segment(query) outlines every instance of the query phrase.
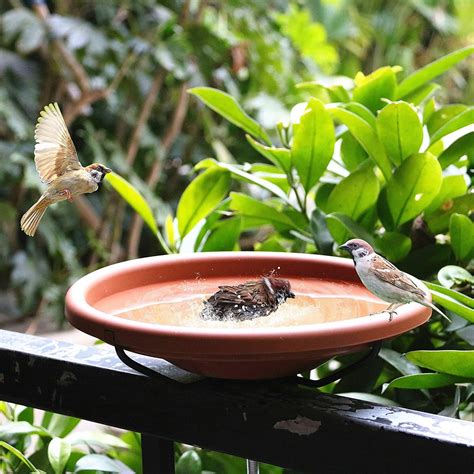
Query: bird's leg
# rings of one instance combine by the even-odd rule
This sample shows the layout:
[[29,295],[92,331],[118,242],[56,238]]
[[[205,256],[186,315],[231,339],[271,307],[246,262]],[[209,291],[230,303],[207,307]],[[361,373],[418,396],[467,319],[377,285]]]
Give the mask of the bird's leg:
[[404,303],[392,303],[385,309],[381,311],[379,311],[375,313],[371,313],[370,315],[386,313],[390,314],[389,315],[389,322],[392,321],[394,313],[395,314],[397,314],[396,309]]
[[65,195],[67,200],[71,202],[73,201],[73,197],[69,189],[65,189],[59,193],[62,195]]

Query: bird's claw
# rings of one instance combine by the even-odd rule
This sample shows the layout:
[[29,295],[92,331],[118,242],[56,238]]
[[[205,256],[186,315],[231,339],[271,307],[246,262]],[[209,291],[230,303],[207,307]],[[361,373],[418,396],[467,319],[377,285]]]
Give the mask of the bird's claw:
[[71,193],[68,189],[63,189],[65,190],[61,191],[61,194],[66,196],[66,199],[71,202],[73,201],[73,197]]
[[379,314],[388,313],[389,315],[389,321],[390,323],[393,319],[393,315],[395,314],[395,315],[399,314],[394,310],[383,310],[373,313],[368,314],[371,316]]

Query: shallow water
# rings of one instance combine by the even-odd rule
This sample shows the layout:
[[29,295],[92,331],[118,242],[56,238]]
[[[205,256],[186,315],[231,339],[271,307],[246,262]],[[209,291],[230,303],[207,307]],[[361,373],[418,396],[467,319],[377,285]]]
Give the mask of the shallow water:
[[234,285],[252,279],[248,277],[203,278],[198,275],[195,279],[172,281],[159,281],[152,285],[131,288],[118,292],[111,291],[109,295],[97,301],[89,301],[95,308],[112,315],[132,320],[163,325],[194,327],[236,328],[281,327],[330,322],[361,317],[385,308],[387,304],[381,302],[374,297],[360,284],[345,281],[320,278],[304,278],[280,276],[289,279],[296,299],[289,299],[280,306],[278,310],[268,316],[245,321],[224,321],[204,320],[200,317],[203,301],[217,291],[219,285]]

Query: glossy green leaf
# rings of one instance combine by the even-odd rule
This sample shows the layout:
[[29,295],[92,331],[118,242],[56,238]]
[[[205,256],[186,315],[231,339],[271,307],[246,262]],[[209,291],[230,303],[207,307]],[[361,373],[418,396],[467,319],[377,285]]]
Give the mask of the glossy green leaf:
[[259,124],[244,112],[244,111],[235,99],[229,94],[220,90],[208,87],[196,87],[188,90],[188,92],[196,96],[210,108],[221,115],[229,121],[241,128],[256,138],[261,140],[271,146],[271,142],[267,134]]
[[423,85],[452,68],[456,64],[474,53],[474,46],[468,46],[446,55],[412,73],[401,82],[396,89],[395,98],[398,99],[402,98],[411,93]]
[[336,184],[330,183],[321,183],[316,190],[315,200],[316,206],[322,210],[323,212],[327,213],[327,203],[330,195]]
[[[362,214],[376,203],[379,191],[379,182],[370,166],[365,166],[355,171],[338,183],[329,196],[327,206],[329,213],[341,213],[356,221]],[[336,241],[340,243],[347,238],[347,233],[343,226],[338,225],[334,221],[330,226],[331,233]]]
[[211,159],[206,159],[198,163],[195,167],[196,170],[212,168],[220,168],[229,171],[232,175],[234,177],[244,182],[254,184],[268,191],[278,197],[291,206],[292,205],[286,193],[281,188],[270,181],[261,178],[247,171],[250,167],[248,165],[240,166],[224,163]]
[[470,307],[465,304],[459,299],[451,296],[445,291],[437,291],[433,285],[427,284],[432,296],[432,301],[447,309],[455,313],[459,316],[469,321],[474,323],[474,309]]
[[421,350],[407,353],[407,358],[418,366],[430,369],[439,372],[474,379],[474,350],[469,351],[449,350]]
[[463,104],[448,104],[450,105],[445,105],[436,110],[434,110],[427,122],[427,128],[430,136],[437,132],[441,128],[447,123],[455,117],[467,110],[467,106]]
[[204,244],[201,251],[205,252],[212,251],[229,251],[234,250],[237,244],[241,233],[241,219],[237,216],[232,218],[226,219],[219,221],[215,228],[211,231]]
[[346,132],[342,135],[341,146],[341,156],[344,163],[348,171],[351,172],[358,168],[369,156],[365,150],[353,136],[350,132]]
[[74,472],[89,471],[100,471],[114,473],[127,472],[128,467],[118,460],[110,458],[104,455],[98,454],[88,454],[77,461]]
[[176,474],[201,474],[202,470],[202,462],[198,453],[194,450],[188,450],[183,453],[178,460],[176,464]]
[[384,234],[376,238],[376,245],[379,252],[392,262],[398,262],[407,256],[410,252],[412,245],[411,239],[407,236],[398,232],[386,231]]
[[429,205],[425,209],[423,214],[428,215],[435,211],[446,203],[450,200],[456,197],[462,196],[466,193],[468,188],[465,177],[464,175],[448,175],[443,177],[441,188],[438,194]]
[[435,83],[429,83],[420,87],[411,93],[405,96],[403,100],[416,106],[417,106],[430,99],[441,87],[441,86]]
[[44,472],[37,469],[24,455],[24,454],[13,446],[3,441],[0,441],[0,447],[4,448],[5,449],[11,453],[23,463],[29,469],[30,473],[40,473]]
[[470,379],[463,377],[441,373],[423,373],[421,374],[416,374],[403,376],[395,379],[389,384],[387,388],[414,389],[430,389],[443,387],[452,385],[456,383],[467,383]]
[[460,329],[456,331],[456,335],[465,341],[470,345],[474,347],[474,325],[470,325],[468,326]]
[[354,80],[356,85],[353,92],[353,100],[364,105],[374,112],[384,106],[386,104],[380,99],[386,99],[393,100],[396,86],[396,78],[395,74],[396,70],[390,66],[386,66],[378,69],[365,77],[362,73],[358,73]]
[[[465,294],[443,286],[430,282],[425,282],[430,289],[446,295],[463,304],[471,308],[474,308],[474,299]],[[469,273],[470,279],[466,281],[468,281],[474,285],[474,279]],[[460,280],[465,284],[466,280]],[[443,268],[454,267],[456,266],[449,266]],[[437,277],[440,278],[440,272]],[[467,270],[461,269],[468,273]]]
[[358,400],[360,400],[372,403],[385,406],[400,406],[395,402],[387,398],[377,395],[371,393],[357,392],[345,392],[339,393],[338,391],[337,395],[339,396],[346,397]]
[[441,168],[437,160],[429,153],[419,153],[411,156],[404,161],[400,167],[396,170],[386,187],[388,204],[395,226],[397,227],[420,214],[424,209],[435,197],[440,191],[442,180],[442,173]]
[[249,135],[245,135],[248,141],[254,149],[258,151],[259,153],[285,172],[285,173],[289,173],[291,166],[291,153],[290,149],[265,146],[258,142]]
[[392,173],[392,166],[390,161],[386,154],[385,150],[380,141],[374,128],[365,120],[358,115],[342,108],[330,109],[330,113],[338,120],[346,126],[354,137],[374,161],[381,170],[386,180],[388,180]]
[[430,138],[430,144],[433,144],[445,136],[462,128],[474,123],[474,108],[471,107],[467,109],[447,122],[447,123],[437,130]]
[[237,211],[239,215],[249,218],[256,226],[265,224],[278,225],[282,225],[288,228],[293,228],[295,227],[291,219],[274,207],[260,201],[247,195],[240,193],[232,192],[231,194],[230,209]]
[[371,127],[376,128],[376,118],[372,112],[367,107],[360,103],[356,102],[350,102],[345,104],[344,108],[354,113],[359,116],[367,122]]
[[436,111],[436,102],[434,98],[431,98],[424,107],[423,110],[423,124],[426,125]]
[[451,288],[454,286],[463,286],[467,283],[474,285],[474,276],[465,269],[461,267],[454,265],[447,265],[439,270],[437,277],[441,284],[446,288]]
[[68,435],[65,439],[70,445],[85,444],[95,446],[105,449],[113,448],[128,449],[131,447],[128,443],[117,436],[107,433],[99,431],[88,431],[76,430]]
[[176,244],[174,225],[174,219],[172,215],[168,214],[165,220],[165,227],[166,237],[169,244],[172,248],[174,248]]
[[389,157],[394,164],[400,165],[405,158],[419,151],[423,138],[423,128],[417,113],[410,105],[405,102],[393,102],[382,109],[377,118],[377,131],[381,142],[382,142]]
[[403,375],[408,375],[417,374],[422,371],[414,364],[408,360],[406,358],[404,355],[392,349],[383,346],[379,352],[379,357],[388,363]]
[[115,190],[141,217],[155,235],[159,232],[154,218],[153,212],[144,198],[135,187],[126,180],[114,172],[112,172],[107,174],[105,179]]
[[62,474],[65,468],[71,454],[71,446],[69,442],[61,438],[53,438],[48,446],[48,458],[51,465],[54,470],[55,474]]
[[320,209],[316,208],[313,212],[311,216],[310,224],[310,228],[313,238],[318,249],[319,253],[326,255],[332,255],[332,250],[334,241],[331,235],[327,226],[326,215]]
[[178,229],[182,240],[194,227],[196,224],[209,215],[229,192],[231,182],[230,173],[218,167],[214,167],[205,171],[192,181],[184,191],[178,204],[177,211]]
[[333,155],[335,140],[334,124],[330,114],[327,112],[323,103],[317,99],[311,99],[304,113],[300,118],[300,124],[295,128],[291,150],[292,164],[297,171],[303,188],[308,192],[318,181],[323,174]]
[[468,216],[455,213],[450,216],[449,232],[451,239],[451,245],[457,260],[462,260],[467,259],[474,253],[474,224]]
[[467,214],[471,213],[474,208],[474,193],[468,193],[461,196],[445,201],[439,209],[426,216],[425,219],[431,232],[435,235],[447,231],[452,213]]
[[49,437],[50,435],[46,430],[41,427],[35,426],[25,421],[20,421],[16,422],[11,422],[0,425],[0,438],[4,438],[8,436],[21,435],[30,435],[37,434],[37,435]]
[[333,234],[333,228],[336,234],[340,232],[340,223],[345,228],[350,236],[354,238],[359,238],[364,240],[374,247],[375,247],[375,243],[372,235],[363,227],[352,219],[346,215],[341,213],[333,213],[327,215],[327,224],[329,229]]
[[471,163],[474,163],[474,132],[471,132],[464,135],[454,142],[449,146],[439,155],[438,159],[442,168],[444,169],[450,165],[456,163],[462,156],[467,155]]

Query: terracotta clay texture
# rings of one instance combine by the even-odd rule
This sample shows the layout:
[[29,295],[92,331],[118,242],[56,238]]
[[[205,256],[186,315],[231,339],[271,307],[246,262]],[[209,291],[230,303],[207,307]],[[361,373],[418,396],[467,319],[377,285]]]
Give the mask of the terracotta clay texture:
[[370,301],[378,308],[385,306],[366,290],[358,279],[351,260],[342,258],[300,254],[261,252],[221,252],[144,258],[112,265],[96,271],[82,278],[71,287],[66,296],[66,316],[75,327],[108,343],[121,346],[130,351],[165,359],[186,370],[212,377],[235,379],[257,379],[282,377],[313,368],[334,356],[362,350],[374,341],[390,338],[423,324],[431,316],[431,310],[415,303],[402,306],[390,323],[387,314],[361,315],[348,319],[283,327],[192,327],[158,324],[127,319],[123,314],[128,309],[198,295],[213,294],[219,284],[233,284],[257,278],[276,269],[279,277],[289,279],[296,296],[308,294],[324,297],[338,296]]

